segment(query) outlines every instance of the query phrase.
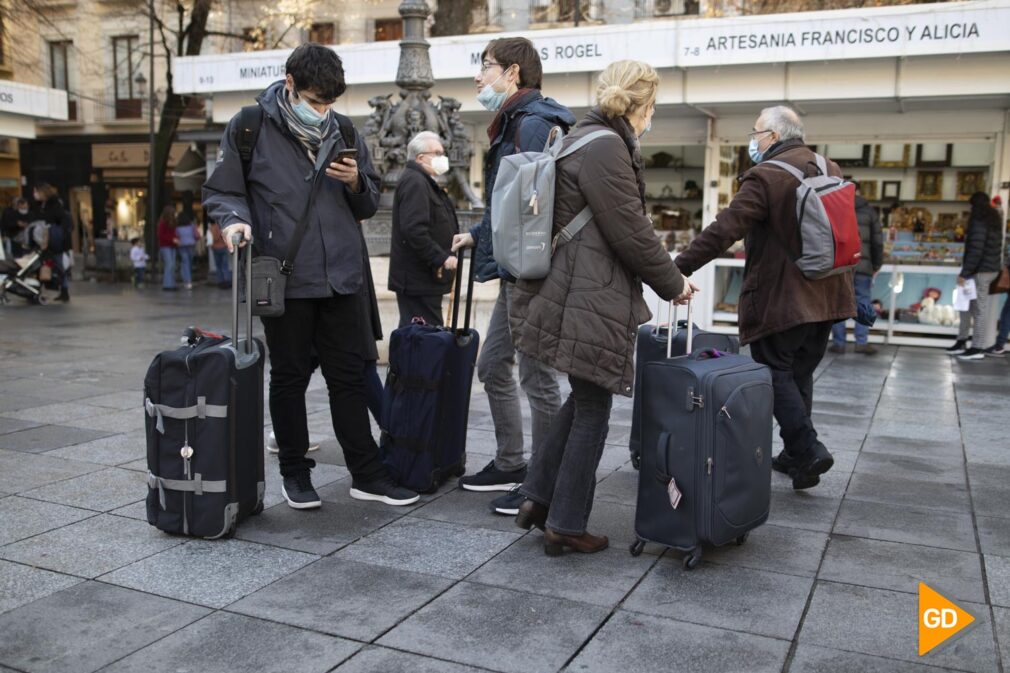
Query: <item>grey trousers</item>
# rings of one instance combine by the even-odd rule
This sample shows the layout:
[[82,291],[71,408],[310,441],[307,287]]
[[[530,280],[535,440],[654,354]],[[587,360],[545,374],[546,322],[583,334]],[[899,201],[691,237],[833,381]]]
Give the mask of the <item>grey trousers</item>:
[[584,534],[592,507],[596,482],[596,472],[603,452],[608,431],[613,398],[610,392],[590,382],[569,376],[572,392],[556,417],[545,443],[531,458],[527,477],[520,489],[522,495],[549,508],[547,527],[558,533],[573,535]]
[[988,302],[999,299],[988,294],[989,287],[999,272],[980,272],[973,276],[976,283],[977,293],[977,299],[971,301],[968,311],[960,312],[959,340],[966,340],[971,333],[973,348],[985,349],[993,344],[986,344],[986,336],[988,329]]
[[523,425],[517,385],[513,373],[513,366],[518,359],[520,384],[528,399],[532,418],[532,438],[531,453],[535,453],[544,441],[554,417],[561,406],[560,393],[555,371],[545,364],[516,352],[513,344],[508,319],[513,284],[502,281],[498,298],[494,306],[477,365],[478,379],[484,384],[495,428],[497,447],[495,463],[497,469],[505,471],[517,470],[525,467]]

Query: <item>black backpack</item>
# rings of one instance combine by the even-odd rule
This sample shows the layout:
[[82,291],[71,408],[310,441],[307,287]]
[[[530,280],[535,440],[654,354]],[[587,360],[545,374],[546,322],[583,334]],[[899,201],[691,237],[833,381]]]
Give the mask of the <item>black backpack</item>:
[[[242,107],[238,115],[238,122],[235,130],[236,136],[236,145],[242,164],[244,178],[247,180],[251,164],[253,152],[256,145],[262,124],[263,116],[263,109],[257,104]],[[337,118],[339,129],[346,148],[356,148],[355,131],[350,118],[335,112]]]

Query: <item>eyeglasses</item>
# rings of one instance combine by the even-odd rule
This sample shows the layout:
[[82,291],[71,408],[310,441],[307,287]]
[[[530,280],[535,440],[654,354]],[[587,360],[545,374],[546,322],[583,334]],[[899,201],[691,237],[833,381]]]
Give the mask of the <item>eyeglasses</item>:
[[753,131],[747,134],[749,138],[753,138],[761,134],[770,133],[774,131],[768,130],[753,130]]
[[481,74],[488,72],[486,71],[495,66],[504,67],[503,64],[495,62],[490,62],[484,61],[480,70]]
[[424,152],[418,153],[417,157],[418,156],[428,155],[439,156],[445,156],[445,153],[443,149],[442,151]]

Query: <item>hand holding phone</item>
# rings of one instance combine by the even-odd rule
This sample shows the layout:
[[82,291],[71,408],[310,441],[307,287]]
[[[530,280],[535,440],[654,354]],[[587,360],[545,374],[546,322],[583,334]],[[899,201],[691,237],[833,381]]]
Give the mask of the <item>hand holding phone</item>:
[[351,148],[338,151],[335,161],[331,162],[326,171],[327,176],[338,180],[348,185],[354,193],[360,192],[360,181],[358,169],[356,161],[357,151],[356,149]]

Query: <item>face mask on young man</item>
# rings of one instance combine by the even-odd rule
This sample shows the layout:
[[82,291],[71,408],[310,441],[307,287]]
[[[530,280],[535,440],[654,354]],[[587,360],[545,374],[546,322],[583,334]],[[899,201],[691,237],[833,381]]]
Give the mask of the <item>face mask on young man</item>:
[[320,114],[306,101],[295,93],[294,96],[300,100],[292,104],[292,109],[297,119],[302,123],[309,126],[321,126],[325,119],[325,116]]
[[496,112],[501,108],[507,97],[507,91],[498,92],[494,89],[494,85],[504,77],[506,71],[504,71],[492,83],[486,84],[477,95],[477,100],[487,111]]

